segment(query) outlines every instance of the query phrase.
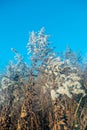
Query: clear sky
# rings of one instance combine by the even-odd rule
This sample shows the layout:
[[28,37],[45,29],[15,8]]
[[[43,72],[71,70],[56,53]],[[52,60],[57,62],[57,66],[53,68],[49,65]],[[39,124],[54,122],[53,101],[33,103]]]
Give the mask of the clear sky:
[[51,36],[50,40],[56,47],[58,51],[64,51],[67,45],[69,45],[73,50],[78,51],[80,50],[82,53],[86,53],[87,49],[87,0],[0,0],[0,67],[5,66],[8,62],[14,56],[10,49],[10,48],[14,48],[24,55],[26,54],[26,47],[25,47],[28,41],[29,36],[29,32],[33,30],[37,31],[41,29],[40,28],[44,26],[46,29],[46,33],[50,34]]

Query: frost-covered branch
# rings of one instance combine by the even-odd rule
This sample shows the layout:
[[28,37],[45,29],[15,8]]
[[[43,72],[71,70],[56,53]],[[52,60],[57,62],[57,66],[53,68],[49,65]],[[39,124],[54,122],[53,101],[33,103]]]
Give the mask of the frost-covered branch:
[[28,54],[30,54],[31,58],[31,62],[32,68],[36,69],[35,70],[39,69],[43,67],[43,68],[48,65],[47,64],[48,57],[49,57],[53,55],[52,47],[50,47],[50,44],[48,40],[49,36],[44,34],[44,28],[43,28],[37,33],[33,32],[35,31],[31,32],[31,33],[28,44],[27,45]]
[[[61,95],[66,95],[70,98],[73,98],[71,97],[75,94],[78,94],[76,95],[83,93],[81,94],[85,95],[85,91],[84,91],[82,86],[81,83],[81,78],[78,72],[78,68],[73,66],[73,65],[71,66],[67,60],[63,61],[62,61],[59,56],[58,58],[56,58],[52,60],[49,63],[49,67],[48,65],[46,70],[45,70],[48,75],[48,80],[49,78],[48,82],[49,88],[51,88],[51,94],[53,99],[56,98],[57,98]],[[54,84],[52,83],[49,85],[49,82],[51,82],[51,76],[53,80],[54,78]],[[56,96],[53,96],[54,95]]]

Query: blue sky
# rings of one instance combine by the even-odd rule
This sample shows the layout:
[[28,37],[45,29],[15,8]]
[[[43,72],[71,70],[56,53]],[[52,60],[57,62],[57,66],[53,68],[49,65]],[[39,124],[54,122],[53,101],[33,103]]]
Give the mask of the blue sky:
[[41,29],[40,28],[44,26],[46,29],[46,33],[50,34],[51,36],[50,41],[51,39],[52,44],[57,48],[56,50],[60,51],[64,51],[66,47],[66,46],[70,46],[76,52],[80,50],[83,54],[86,53],[87,49],[87,0],[0,0],[0,67],[2,67],[6,65],[10,59],[12,59],[14,55],[13,52],[11,52],[10,48],[14,48],[18,50],[21,54],[25,55],[26,53],[26,45],[28,41],[29,36],[29,32],[33,30],[37,31]]

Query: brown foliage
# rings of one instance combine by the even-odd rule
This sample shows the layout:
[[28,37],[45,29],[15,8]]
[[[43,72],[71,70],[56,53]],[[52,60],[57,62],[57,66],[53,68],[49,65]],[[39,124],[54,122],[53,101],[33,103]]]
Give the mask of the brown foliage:
[[[42,78],[42,80],[38,78],[37,77],[37,81],[35,81],[32,75],[29,79],[28,83],[25,84],[22,82],[19,84],[14,85],[12,89],[12,93],[10,94],[9,90],[7,93],[8,96],[9,94],[9,100],[11,100],[7,103],[4,102],[0,109],[0,130],[78,130],[85,130],[85,129],[87,125],[87,103],[84,104],[86,105],[81,104],[81,107],[80,105],[79,110],[76,116],[74,116],[75,114],[76,109],[78,105],[78,102],[75,101],[75,97],[71,99],[66,96],[63,96],[57,99],[56,101],[52,101],[49,88],[45,88],[46,90],[43,89],[43,83],[45,83],[47,79],[46,78]],[[87,99],[87,97],[83,99],[84,103]]]

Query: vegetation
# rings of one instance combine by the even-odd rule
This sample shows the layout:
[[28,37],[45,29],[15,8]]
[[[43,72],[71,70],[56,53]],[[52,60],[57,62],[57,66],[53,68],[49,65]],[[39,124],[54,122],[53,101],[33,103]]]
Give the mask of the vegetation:
[[60,55],[60,53],[56,54],[54,51],[54,49],[51,45],[49,41],[49,36],[44,34],[44,28],[42,28],[38,33],[32,32],[31,32],[28,44],[27,45],[27,50],[31,65],[26,64],[23,58],[16,50],[12,48],[12,50],[15,54],[15,62],[13,61],[10,62],[5,72],[0,79],[0,130],[87,130],[87,66],[85,61],[84,63],[80,54],[76,54],[68,47],[65,52]]

